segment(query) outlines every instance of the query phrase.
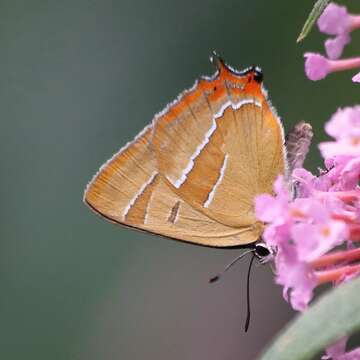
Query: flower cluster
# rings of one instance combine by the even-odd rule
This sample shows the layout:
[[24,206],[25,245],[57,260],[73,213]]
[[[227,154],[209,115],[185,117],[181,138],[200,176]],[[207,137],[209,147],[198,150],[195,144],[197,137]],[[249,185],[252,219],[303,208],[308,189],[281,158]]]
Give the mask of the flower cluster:
[[[284,298],[289,301],[294,309],[304,311],[312,298],[314,288],[319,285],[330,282],[337,285],[360,274],[360,249],[355,246],[360,240],[360,190],[358,183],[360,176],[360,106],[338,110],[325,126],[326,132],[333,137],[334,141],[320,143],[319,148],[325,159],[323,170],[316,176],[303,168],[296,168],[289,178],[279,177],[274,184],[275,197],[268,194],[259,195],[255,200],[256,216],[267,224],[262,238],[267,246],[274,249],[275,257],[276,282],[283,286]],[[340,351],[339,345],[327,348],[328,356],[323,359],[359,359],[355,357],[350,357],[349,353],[332,358],[331,351]],[[360,349],[352,351],[356,356],[360,356]]]
[[[268,224],[263,235],[265,243],[276,250],[275,260],[277,280],[284,288],[284,296],[296,310],[305,310],[312,297],[313,290],[317,285],[327,282],[341,282],[360,272],[360,264],[352,263],[360,258],[360,249],[354,248],[354,243],[360,240],[360,191],[358,184],[360,173],[360,105],[352,108],[339,109],[325,126],[327,133],[335,138],[335,141],[320,143],[319,148],[325,159],[325,169],[317,176],[302,168],[294,169],[290,182],[280,176],[274,184],[275,197],[265,193],[256,198],[256,213],[258,218]],[[329,253],[329,252],[343,244],[347,248]]]
[[[317,23],[320,31],[328,35],[334,36],[325,41],[325,47],[327,58],[317,53],[307,53],[304,55],[306,59],[305,64],[305,71],[309,79],[315,81],[325,78],[328,74],[333,72],[356,68],[360,68],[360,57],[337,60],[341,55],[345,46],[350,43],[351,39],[350,34],[355,29],[360,28],[360,15],[349,14],[345,6],[340,6],[336,4],[330,3],[319,18]],[[360,82],[360,72],[351,78],[355,82]]]
[[[276,282],[283,286],[283,295],[296,311],[305,311],[313,296],[313,292],[316,287],[325,283],[331,283],[336,286],[360,275],[360,247],[356,247],[360,240],[360,105],[339,109],[325,125],[325,131],[333,140],[320,143],[319,148],[324,160],[324,167],[315,175],[303,168],[293,169],[291,174],[279,177],[274,184],[274,196],[267,194],[259,195],[255,200],[256,217],[266,224],[263,239],[267,246],[274,250]],[[345,7],[330,3],[318,20],[318,26],[321,32],[334,36],[324,42],[327,56],[311,53],[305,54],[305,71],[310,80],[319,80],[336,71],[360,67],[360,58],[337,60],[341,55],[344,47],[349,43],[351,31],[360,27],[360,16],[349,14]],[[328,347],[322,359],[345,360],[360,360],[360,347],[349,352],[345,351],[347,336]],[[353,77],[353,81],[360,82],[360,73]]]

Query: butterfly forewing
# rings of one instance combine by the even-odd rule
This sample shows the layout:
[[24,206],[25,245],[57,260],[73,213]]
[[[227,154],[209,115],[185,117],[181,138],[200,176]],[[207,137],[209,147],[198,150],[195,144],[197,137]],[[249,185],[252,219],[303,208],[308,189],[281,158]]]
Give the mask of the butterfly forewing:
[[172,238],[203,245],[224,247],[248,244],[256,241],[262,233],[262,224],[257,221],[254,214],[254,197],[258,194],[272,191],[272,185],[277,175],[284,172],[285,162],[282,128],[278,119],[273,113],[262,91],[262,86],[256,77],[257,71],[251,69],[242,73],[235,73],[219,61],[219,69],[213,78],[202,79],[191,89],[186,91],[160,114],[130,143],[105,164],[89,185],[85,193],[85,201],[97,212],[113,222]]

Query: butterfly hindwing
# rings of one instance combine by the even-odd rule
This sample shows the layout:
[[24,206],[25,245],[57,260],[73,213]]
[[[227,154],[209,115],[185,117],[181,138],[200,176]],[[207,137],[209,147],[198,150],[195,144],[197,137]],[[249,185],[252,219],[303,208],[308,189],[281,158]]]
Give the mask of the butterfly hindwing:
[[203,245],[225,247],[255,242],[259,235],[259,229],[249,226],[234,228],[219,223],[194,209],[171,190],[162,176],[157,169],[155,156],[150,143],[152,129],[148,126],[137,138],[118,153],[104,165],[89,185],[85,193],[85,202],[97,212],[109,220],[123,225],[176,239]]
[[285,159],[284,142],[281,123],[271,109],[263,90],[260,70],[254,67],[239,73],[231,69],[217,59],[218,71],[212,78],[203,78],[191,89],[185,92],[161,113],[132,141],[111,158],[100,170],[85,190],[85,202],[98,213],[113,222],[168,237],[202,245],[226,247],[253,243],[261,236],[263,225],[255,218],[253,201],[256,195],[264,192],[271,193],[273,182],[277,176],[285,171]]

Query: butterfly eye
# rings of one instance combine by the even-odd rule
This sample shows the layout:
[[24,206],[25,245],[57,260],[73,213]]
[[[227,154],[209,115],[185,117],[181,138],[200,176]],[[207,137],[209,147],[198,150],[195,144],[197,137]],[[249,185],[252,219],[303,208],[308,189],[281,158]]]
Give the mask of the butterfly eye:
[[257,66],[255,69],[255,72],[254,79],[257,83],[261,83],[263,80],[263,74],[261,70],[261,68],[260,70]]
[[255,255],[260,258],[265,258],[271,254],[271,252],[269,248],[264,244],[256,244],[255,247]]

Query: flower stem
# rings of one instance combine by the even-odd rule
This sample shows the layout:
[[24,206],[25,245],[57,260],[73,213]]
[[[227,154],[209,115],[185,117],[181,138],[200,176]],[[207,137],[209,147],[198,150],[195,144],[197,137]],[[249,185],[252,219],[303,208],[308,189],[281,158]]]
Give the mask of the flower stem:
[[333,193],[341,200],[347,203],[353,203],[354,201],[358,201],[360,196],[359,190],[352,190],[348,191],[338,191]]
[[353,241],[355,242],[360,241],[360,225],[355,224],[357,225],[350,225],[349,228],[349,240]]
[[353,58],[344,59],[338,60],[328,60],[329,68],[330,66],[330,71],[333,72],[347,70],[360,67],[360,57],[355,57]]
[[343,251],[339,251],[324,255],[315,260],[311,262],[311,266],[315,269],[324,268],[324,267],[334,265],[340,262],[346,262],[348,263],[356,260],[360,260],[360,248],[355,249]]
[[360,16],[358,15],[350,15],[350,25],[351,23],[350,27],[351,31],[356,29],[360,28]]
[[356,264],[356,265],[349,266],[345,266],[332,270],[321,271],[317,271],[316,274],[318,282],[319,285],[324,283],[331,282],[336,282],[343,279],[347,276],[360,272],[360,264]]

